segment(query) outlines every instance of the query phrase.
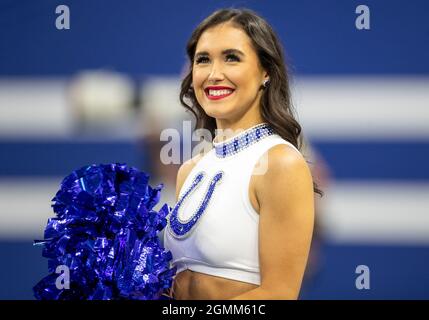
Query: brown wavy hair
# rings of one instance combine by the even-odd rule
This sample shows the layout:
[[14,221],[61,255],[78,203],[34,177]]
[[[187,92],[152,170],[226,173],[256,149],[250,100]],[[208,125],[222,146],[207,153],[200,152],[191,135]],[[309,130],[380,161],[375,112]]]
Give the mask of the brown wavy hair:
[[[270,25],[261,17],[252,10],[230,8],[217,10],[201,22],[193,32],[186,46],[186,50],[190,65],[188,71],[181,84],[180,103],[196,117],[196,129],[203,128],[209,130],[213,137],[215,136],[216,124],[215,118],[208,116],[198,102],[192,84],[192,76],[195,52],[198,41],[203,32],[210,28],[227,22],[231,22],[246,33],[250,39],[259,59],[261,65],[267,72],[269,76],[269,84],[264,88],[260,103],[260,110],[262,118],[271,125],[274,131],[284,139],[293,144],[297,149],[302,150],[303,143],[301,126],[295,118],[292,103],[287,68],[284,62],[284,54],[280,41]],[[313,181],[314,192],[322,196],[322,192]]]

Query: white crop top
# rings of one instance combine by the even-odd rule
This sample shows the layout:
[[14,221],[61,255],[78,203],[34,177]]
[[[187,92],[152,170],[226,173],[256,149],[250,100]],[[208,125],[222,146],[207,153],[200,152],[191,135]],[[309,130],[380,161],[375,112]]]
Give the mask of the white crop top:
[[188,269],[194,271],[225,278],[260,285],[260,276],[258,246],[258,235],[259,215],[252,206],[248,196],[249,184],[253,169],[257,173],[265,169],[266,161],[257,162],[261,156],[272,147],[279,144],[286,144],[291,146],[299,152],[293,145],[276,134],[267,123],[263,123],[246,130],[220,143],[213,142],[214,148],[202,157],[188,175],[179,193],[178,201],[171,212],[167,217],[167,225],[164,232],[164,247],[171,252],[173,257],[172,266],[177,266],[176,276],[182,271]]

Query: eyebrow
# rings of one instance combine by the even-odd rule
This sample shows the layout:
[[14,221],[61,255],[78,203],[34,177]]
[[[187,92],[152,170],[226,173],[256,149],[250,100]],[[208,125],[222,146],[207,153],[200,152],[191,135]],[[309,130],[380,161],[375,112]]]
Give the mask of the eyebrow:
[[[224,55],[230,54],[234,54],[234,53],[244,57],[246,55],[243,52],[237,49],[225,49],[227,50],[223,50],[222,53]],[[207,51],[200,51],[202,52],[197,52],[195,55],[195,57],[210,55],[209,54]]]

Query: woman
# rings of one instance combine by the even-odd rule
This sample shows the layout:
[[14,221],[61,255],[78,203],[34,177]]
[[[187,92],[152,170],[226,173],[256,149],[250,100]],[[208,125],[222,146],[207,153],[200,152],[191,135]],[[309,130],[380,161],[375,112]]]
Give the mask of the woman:
[[314,220],[314,191],[319,192],[312,180],[311,172],[299,150],[301,127],[292,114],[288,81],[280,42],[266,21],[250,10],[222,9],[209,16],[195,29],[187,45],[187,52],[190,62],[189,72],[182,82],[180,98],[183,105],[197,117],[197,128],[204,128],[214,135],[213,149],[203,155],[199,155],[185,162],[178,171],[176,187],[177,203],[169,216],[164,238],[164,246],[173,253],[173,265],[178,267],[170,295],[175,299],[297,299],[309,252]]

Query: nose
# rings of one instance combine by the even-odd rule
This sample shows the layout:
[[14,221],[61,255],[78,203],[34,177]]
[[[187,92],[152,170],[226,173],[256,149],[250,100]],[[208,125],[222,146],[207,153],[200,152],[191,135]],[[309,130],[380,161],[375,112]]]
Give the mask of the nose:
[[208,79],[209,82],[213,82],[220,81],[224,80],[224,74],[223,74],[221,66],[218,63],[214,62],[213,62]]

